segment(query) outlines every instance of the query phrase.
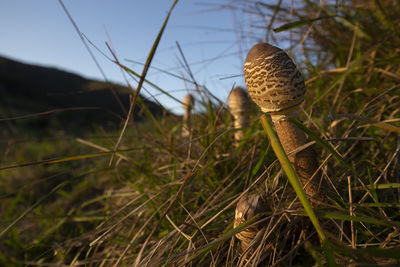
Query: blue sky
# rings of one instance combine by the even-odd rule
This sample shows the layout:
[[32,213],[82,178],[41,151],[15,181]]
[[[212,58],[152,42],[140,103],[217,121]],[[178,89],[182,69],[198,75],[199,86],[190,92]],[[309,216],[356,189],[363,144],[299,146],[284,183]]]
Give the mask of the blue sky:
[[[241,37],[241,30],[245,31],[249,22],[246,15],[227,9],[221,9],[217,7],[229,1],[206,1],[180,0],[174,10],[154,59],[151,65],[181,76],[189,77],[180,64],[182,59],[177,48],[176,41],[180,44],[193,73],[198,83],[205,86],[220,99],[224,100],[234,84],[244,86],[243,76],[227,79],[222,78],[242,74],[243,61],[249,48],[256,42],[254,38],[250,39]],[[104,80],[100,72],[88,53],[58,1],[54,0],[0,0],[0,55],[30,63],[55,67],[82,75],[88,78]],[[144,62],[159,31],[173,0],[133,0],[129,1],[113,0],[63,0],[65,5],[80,29],[99,49],[110,55],[105,44],[108,32],[113,47],[122,63],[140,73],[143,67],[125,60]],[[186,93],[186,89],[193,89],[192,85],[153,69],[148,73],[148,79],[181,100]],[[118,67],[92,48],[92,50],[110,81],[124,84],[124,80]],[[144,96],[155,95],[164,106],[177,113],[181,113],[181,105],[165,96],[159,95],[157,90],[145,84]]]

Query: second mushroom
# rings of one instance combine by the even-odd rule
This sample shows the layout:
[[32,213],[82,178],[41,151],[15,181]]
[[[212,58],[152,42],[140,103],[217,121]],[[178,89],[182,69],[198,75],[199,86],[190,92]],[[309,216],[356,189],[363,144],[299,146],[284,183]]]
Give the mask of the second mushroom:
[[230,95],[229,108],[231,113],[233,117],[234,127],[236,129],[234,137],[235,141],[235,145],[238,145],[243,138],[244,134],[243,128],[248,125],[248,110],[250,103],[247,94],[242,87],[236,87],[231,91]]

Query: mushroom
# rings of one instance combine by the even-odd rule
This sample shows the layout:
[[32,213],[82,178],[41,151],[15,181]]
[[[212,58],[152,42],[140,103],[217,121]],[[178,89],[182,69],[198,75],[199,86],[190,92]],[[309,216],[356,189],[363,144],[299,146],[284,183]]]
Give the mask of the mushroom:
[[[251,48],[245,61],[244,68],[245,79],[250,97],[260,107],[262,111],[270,114],[280,141],[284,149],[287,154],[306,144],[308,142],[305,134],[298,127],[288,120],[290,117],[297,118],[300,104],[304,101],[304,97],[306,89],[302,76],[291,59],[284,51],[279,48],[266,43],[258,43]],[[312,202],[321,202],[323,197],[318,193],[320,176],[316,173],[318,166],[317,156],[315,152],[311,147],[308,147],[295,154],[290,155],[289,159],[303,186],[306,193]],[[314,175],[316,176],[311,180],[309,179]]]
[[189,136],[191,131],[191,121],[190,123],[191,112],[194,107],[194,98],[191,94],[187,94],[183,99],[182,103],[184,111],[183,122],[182,136]]
[[244,132],[242,129],[248,125],[248,119],[246,115],[248,111],[250,104],[247,94],[242,87],[236,87],[231,91],[229,105],[230,111],[233,116],[234,124],[234,128],[237,129],[234,136],[235,140],[235,145],[238,145],[241,140],[242,140],[244,136]]
[[[264,213],[269,210],[266,202],[265,195],[256,193],[247,193],[239,199],[235,211],[234,229],[235,228],[246,222],[255,216]],[[240,241],[241,249],[243,252],[247,250],[247,248],[263,227],[263,223],[253,224],[252,225],[239,232],[235,235]],[[257,219],[263,219],[261,217]]]

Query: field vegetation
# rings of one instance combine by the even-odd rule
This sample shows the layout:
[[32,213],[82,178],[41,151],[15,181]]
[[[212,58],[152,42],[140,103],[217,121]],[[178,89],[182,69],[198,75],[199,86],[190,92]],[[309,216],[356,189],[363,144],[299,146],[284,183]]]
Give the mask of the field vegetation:
[[[192,76],[194,86],[188,89],[194,95],[199,112],[192,115],[190,136],[182,136],[182,119],[168,113],[152,115],[145,103],[132,98],[130,102],[140,106],[146,119],[136,123],[128,122],[126,130],[122,131],[126,116],[117,129],[99,126],[76,135],[62,128],[49,127],[40,136],[31,134],[29,126],[18,122],[31,119],[0,120],[2,126],[0,145],[3,154],[0,169],[0,266],[315,266],[400,266],[400,61],[400,2],[395,0],[278,1],[228,1],[222,8],[238,9],[254,18],[251,28],[265,31],[264,41],[280,47],[290,47],[287,51],[297,64],[306,81],[307,93],[300,118],[313,148],[317,150],[322,176],[327,185],[328,202],[313,209],[329,241],[322,243],[307,214],[298,202],[260,122],[261,113],[255,103],[249,110],[250,123],[244,130],[244,139],[235,146],[232,116],[223,100],[218,100],[203,86],[197,84]],[[267,212],[233,229],[236,203],[242,195],[250,192],[266,196]],[[243,253],[234,234],[261,220],[263,227],[258,241],[253,243],[251,253]],[[144,72],[138,86],[132,86],[139,92]]]

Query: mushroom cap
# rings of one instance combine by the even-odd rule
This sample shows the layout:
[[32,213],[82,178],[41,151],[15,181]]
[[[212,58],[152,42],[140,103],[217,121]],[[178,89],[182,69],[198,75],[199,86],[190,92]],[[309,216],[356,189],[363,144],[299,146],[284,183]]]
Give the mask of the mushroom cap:
[[183,108],[184,110],[188,110],[189,111],[193,109],[194,105],[194,99],[193,95],[189,94],[188,94],[183,98],[182,105],[183,103]]
[[250,104],[247,93],[246,93],[244,89],[240,87],[237,87],[233,89],[230,94],[229,108],[233,111],[242,112],[249,108]]
[[[264,217],[263,213],[264,213],[270,209],[265,195],[260,195],[256,193],[250,193],[242,196],[239,200],[237,204],[235,212],[234,227],[235,228],[244,223],[248,221],[256,215],[260,215]],[[242,249],[246,249],[256,236],[263,226],[262,222],[257,224],[249,227],[234,235],[241,241]]]
[[303,78],[293,62],[287,54],[281,49],[266,43],[258,43],[251,48],[247,56],[244,66],[245,79],[250,97],[260,107],[263,112],[271,113],[278,112],[283,112],[299,105],[303,102],[306,89]]

